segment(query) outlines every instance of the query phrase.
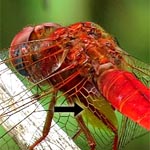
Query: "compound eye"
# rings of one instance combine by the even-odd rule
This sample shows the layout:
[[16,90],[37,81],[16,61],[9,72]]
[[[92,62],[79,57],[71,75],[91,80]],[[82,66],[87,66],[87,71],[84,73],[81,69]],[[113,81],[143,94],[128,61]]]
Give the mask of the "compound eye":
[[33,31],[30,36],[29,40],[31,41],[32,40],[37,40],[47,38],[51,35],[51,33],[55,31],[56,29],[62,27],[60,25],[53,23],[45,23],[35,26]]
[[34,31],[38,39],[42,39],[41,38],[43,35],[46,29],[45,28],[43,25],[37,25],[36,27],[35,25]]
[[28,42],[31,34],[33,31],[34,27],[29,26],[29,27],[22,28],[24,29],[17,34],[16,35],[13,39],[11,43],[11,47],[10,45],[11,49],[14,49],[14,47],[20,45],[22,43]]
[[[58,28],[60,27],[60,25],[53,23],[44,23],[33,27],[31,26],[23,28],[13,39],[9,50],[9,57],[11,58],[11,62],[12,64],[21,75],[25,76],[29,76],[30,74],[30,69],[29,67],[32,62],[31,56],[32,57],[34,52],[32,52],[36,49],[37,54],[39,49],[40,51],[39,45],[40,39],[48,38],[51,34],[53,32]],[[35,61],[35,57],[33,57],[33,61]],[[38,40],[39,41],[34,41],[34,40]],[[34,48],[31,47],[33,46]],[[31,67],[32,69],[32,66]],[[34,66],[33,67],[34,69]]]

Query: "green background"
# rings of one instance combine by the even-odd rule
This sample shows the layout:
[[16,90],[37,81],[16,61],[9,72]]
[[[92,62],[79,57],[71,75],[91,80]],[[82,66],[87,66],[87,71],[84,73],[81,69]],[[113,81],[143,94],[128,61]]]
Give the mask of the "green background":
[[[10,43],[15,34],[19,31],[25,26],[30,25],[39,24],[45,22],[55,22],[64,25],[68,25],[80,21],[92,21],[99,24],[110,33],[117,38],[122,48],[135,57],[145,62],[150,63],[150,43],[149,39],[150,23],[149,25],[150,17],[150,2],[147,0],[0,0],[0,48],[1,50],[9,48]],[[131,142],[126,148],[126,150],[148,150],[150,145],[150,138],[148,135]]]

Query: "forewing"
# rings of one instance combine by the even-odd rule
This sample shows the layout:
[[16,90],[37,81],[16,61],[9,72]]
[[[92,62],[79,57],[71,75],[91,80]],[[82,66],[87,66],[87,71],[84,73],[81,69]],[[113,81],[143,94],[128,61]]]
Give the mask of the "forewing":
[[[41,80],[36,84],[30,82],[27,78],[22,76],[12,67],[10,59],[5,59],[7,58],[6,53],[1,52],[1,58],[5,60],[0,60],[0,83],[1,91],[0,120],[0,125],[1,129],[0,140],[1,149],[9,150],[10,149],[18,150],[19,149],[26,149],[35,141],[42,135],[42,132],[45,121],[46,116],[48,109],[47,109],[51,99],[54,89],[48,83],[44,86],[38,86],[44,82],[47,78]],[[57,123],[53,122],[51,129],[51,138],[46,138],[43,143],[39,144],[37,148],[39,149],[43,149],[45,148],[62,150],[68,147],[68,148],[77,149],[76,146],[73,146],[70,138],[63,132],[62,132],[61,128],[57,126]],[[69,142],[65,140],[68,138]],[[54,134],[58,132],[60,134]],[[60,120],[55,120],[58,122]],[[42,108],[45,107],[45,110]],[[19,147],[17,146],[19,143]],[[20,80],[21,82],[17,81]],[[16,75],[14,75],[17,74],[17,78]]]

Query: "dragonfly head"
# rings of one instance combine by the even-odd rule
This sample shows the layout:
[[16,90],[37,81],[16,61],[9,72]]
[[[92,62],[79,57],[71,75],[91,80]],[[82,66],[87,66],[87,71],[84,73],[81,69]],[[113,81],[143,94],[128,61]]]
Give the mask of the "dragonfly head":
[[[40,57],[40,53],[38,57],[38,53],[41,49],[39,48],[44,47],[44,42],[41,41],[45,39],[49,37],[48,36],[58,28],[60,27],[60,25],[53,23],[43,23],[45,24],[38,25],[34,27],[32,26],[26,27],[15,36],[12,41],[11,44],[9,51],[9,55],[12,64],[20,74],[27,77],[30,76],[31,72],[31,68],[35,67],[35,65],[32,66],[34,67],[31,67],[34,62]],[[43,43],[42,45],[40,44]],[[38,65],[40,64],[35,64]]]

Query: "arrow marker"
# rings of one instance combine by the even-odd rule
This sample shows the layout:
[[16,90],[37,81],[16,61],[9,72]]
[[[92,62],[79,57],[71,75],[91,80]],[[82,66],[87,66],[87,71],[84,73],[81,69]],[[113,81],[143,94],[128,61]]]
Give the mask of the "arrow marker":
[[54,112],[74,112],[75,117],[76,116],[83,110],[80,106],[75,103],[75,105],[73,106],[55,106],[54,108]]

